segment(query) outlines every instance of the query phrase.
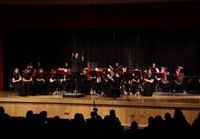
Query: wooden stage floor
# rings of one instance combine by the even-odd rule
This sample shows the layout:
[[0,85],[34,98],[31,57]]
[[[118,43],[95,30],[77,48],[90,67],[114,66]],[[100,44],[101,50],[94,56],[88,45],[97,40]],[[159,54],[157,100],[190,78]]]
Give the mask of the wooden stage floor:
[[80,97],[75,95],[68,96],[56,95],[47,95],[27,96],[18,96],[18,92],[16,91],[0,91],[0,102],[8,101],[13,102],[32,102],[36,101],[40,102],[40,101],[48,103],[58,103],[60,102],[65,103],[75,102],[79,103],[90,102],[94,103],[94,101],[102,102],[98,104],[107,104],[110,102],[115,103],[113,104],[122,103],[123,101],[124,105],[126,105],[137,102],[137,103],[144,102],[142,103],[155,102],[159,102],[160,104],[158,105],[163,105],[161,103],[165,103],[170,106],[172,107],[176,107],[180,105],[184,107],[188,107],[196,105],[198,106],[200,103],[200,93],[178,93],[166,92],[168,93],[160,92],[154,92],[153,96],[152,97],[140,96],[128,95],[128,96],[123,94],[119,97],[116,98],[116,99],[98,95],[85,95]]
[[18,92],[12,91],[0,91],[0,105],[4,107],[6,112],[7,113],[12,116],[25,116],[26,112],[31,109],[34,113],[38,113],[44,110],[48,112],[48,117],[58,116],[61,118],[65,118],[72,119],[75,113],[82,113],[86,119],[90,117],[90,113],[94,107],[98,108],[98,113],[103,117],[108,114],[110,109],[116,109],[116,114],[124,125],[130,125],[131,121],[135,120],[142,126],[146,126],[148,123],[148,117],[151,116],[161,115],[164,119],[164,113],[169,112],[173,117],[174,110],[177,108],[181,108],[189,123],[192,123],[197,116],[200,111],[200,94],[196,93],[174,93],[166,92],[168,93],[159,92],[155,92],[152,97],[139,96],[129,95],[122,95],[115,99],[101,96],[93,95],[86,95],[82,97],[64,97],[61,95],[54,95],[32,96],[18,96]]

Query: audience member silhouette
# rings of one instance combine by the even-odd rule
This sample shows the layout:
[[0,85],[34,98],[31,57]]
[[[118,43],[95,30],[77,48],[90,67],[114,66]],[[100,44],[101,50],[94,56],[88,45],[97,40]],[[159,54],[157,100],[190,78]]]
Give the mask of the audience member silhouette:
[[117,117],[114,109],[112,109],[109,111],[109,115],[105,115],[104,120],[103,118],[104,130],[105,131],[104,134],[107,135],[108,138],[114,138],[116,139],[122,136],[123,126],[122,127],[121,122],[118,117]]
[[125,130],[125,131],[123,135],[123,139],[141,139],[142,137],[142,132],[139,128],[138,123],[136,121],[132,121],[130,127],[130,129]]
[[[4,108],[0,105],[0,129],[9,129],[10,131],[15,130],[20,127],[20,129],[28,129],[27,132],[30,133],[34,133],[34,138],[41,133],[47,137],[52,137],[52,135],[56,135],[57,137],[61,137],[66,134],[75,138],[85,138],[83,137],[92,138],[113,138],[117,139],[142,138],[150,137],[157,138],[177,138],[192,137],[198,134],[200,121],[199,123],[200,112],[195,120],[193,122],[191,127],[187,121],[183,113],[180,108],[175,109],[173,117],[170,113],[166,112],[163,119],[160,114],[155,116],[156,117],[150,116],[148,118],[148,125],[143,129],[138,127],[138,123],[136,121],[132,121],[129,129],[124,129],[118,117],[117,117],[114,109],[110,110],[108,115],[105,115],[104,119],[97,118],[100,117],[95,109],[92,110],[90,114],[91,117],[85,120],[82,113],[75,113],[74,119],[68,120],[60,119],[58,115],[49,119],[47,111],[43,110],[39,114],[35,113],[31,110],[27,110],[25,117],[14,117],[6,114]],[[66,132],[60,132],[60,129],[64,129]],[[54,129],[54,132],[50,132],[49,133],[50,129]],[[189,132],[193,130],[198,132]]]

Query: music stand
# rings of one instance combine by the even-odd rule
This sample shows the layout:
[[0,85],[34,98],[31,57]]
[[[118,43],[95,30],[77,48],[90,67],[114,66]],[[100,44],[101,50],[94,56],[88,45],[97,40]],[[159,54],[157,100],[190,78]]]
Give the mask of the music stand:
[[171,87],[170,87],[173,93],[173,83],[172,82],[176,80],[176,75],[167,75],[167,79],[169,82]]
[[167,75],[167,80],[171,82],[172,81],[176,80],[176,75]]
[[135,77],[140,78],[141,76],[141,72],[138,70],[134,70],[134,73]]
[[91,77],[97,77],[98,76],[96,71],[90,71],[90,73],[89,73]]
[[62,73],[55,73],[54,75],[54,79],[58,79],[56,80],[63,79],[64,78],[64,74]]
[[44,72],[42,77],[46,80],[44,81],[49,81],[51,77],[52,73],[48,72]]
[[[123,83],[125,85],[125,88],[126,88],[126,86],[129,83],[129,80],[132,80],[133,79],[133,76],[131,72],[126,72],[124,73],[123,77],[122,77]],[[129,96],[131,91],[130,88],[128,88],[128,91],[126,95],[127,96],[127,99],[126,100],[130,101]],[[126,90],[126,89],[125,90]]]
[[158,78],[162,78],[163,77],[163,73],[155,73],[155,76]]
[[123,80],[127,81],[132,79],[133,77],[132,73],[128,72],[126,72],[125,74],[124,72],[123,78],[122,76]]
[[137,67],[138,70],[145,71],[147,68],[148,67]]

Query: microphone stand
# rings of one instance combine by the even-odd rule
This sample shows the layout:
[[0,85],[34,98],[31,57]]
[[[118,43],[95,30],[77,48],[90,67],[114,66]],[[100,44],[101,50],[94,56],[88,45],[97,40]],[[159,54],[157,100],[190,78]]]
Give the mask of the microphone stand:
[[125,100],[130,101],[132,100],[129,99],[130,93],[130,89],[129,87],[129,92],[127,92],[127,99]]

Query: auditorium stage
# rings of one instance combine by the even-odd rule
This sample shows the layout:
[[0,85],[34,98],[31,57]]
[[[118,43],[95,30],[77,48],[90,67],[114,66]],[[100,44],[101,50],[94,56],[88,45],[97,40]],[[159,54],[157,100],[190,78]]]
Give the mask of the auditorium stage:
[[108,114],[110,109],[115,109],[116,113],[120,120],[123,125],[130,125],[131,121],[136,120],[140,126],[146,126],[148,123],[148,117],[151,116],[155,117],[157,115],[161,115],[164,119],[164,113],[169,112],[173,117],[174,110],[177,108],[181,108],[185,116],[189,123],[192,123],[197,116],[200,111],[200,93],[176,93],[166,92],[168,93],[160,92],[154,92],[153,96],[149,97],[129,95],[128,96],[123,94],[119,97],[115,99],[102,96],[92,95],[85,95],[81,97],[64,97],[61,95],[22,96],[18,96],[18,92],[14,91],[0,91],[0,105],[5,108],[5,112],[11,116],[25,116],[28,110],[33,110],[34,113],[38,113],[44,110],[48,112],[48,117],[60,116],[60,118],[73,119],[75,113],[82,113],[85,119],[90,118],[90,113],[94,107],[98,108],[98,113],[103,117]]

